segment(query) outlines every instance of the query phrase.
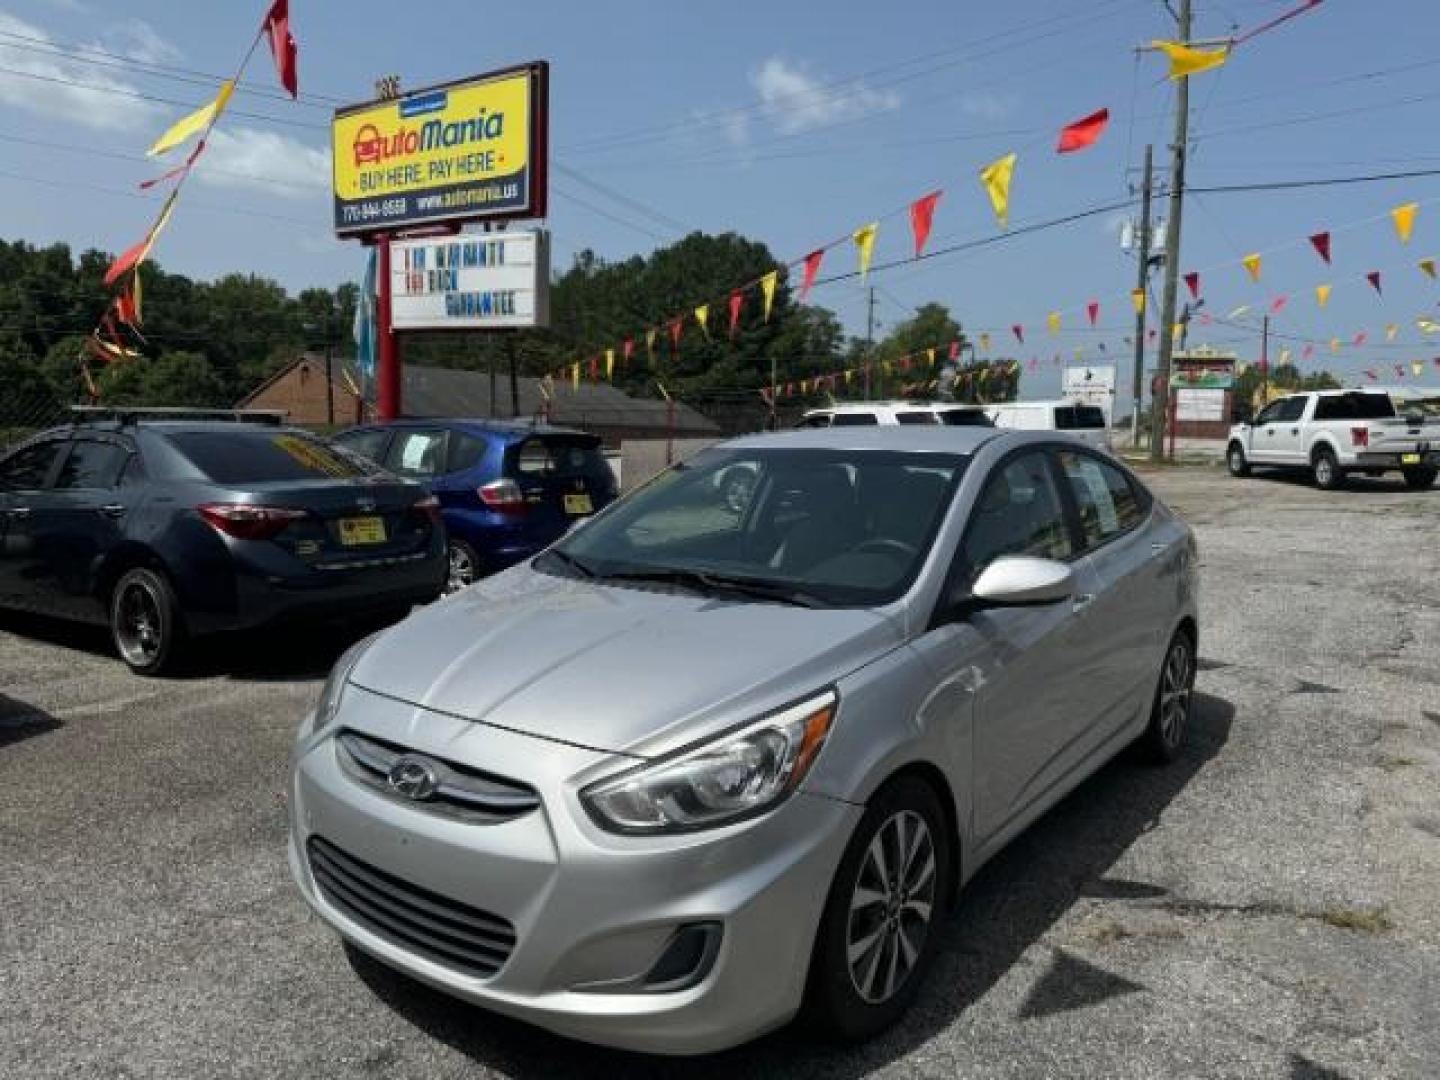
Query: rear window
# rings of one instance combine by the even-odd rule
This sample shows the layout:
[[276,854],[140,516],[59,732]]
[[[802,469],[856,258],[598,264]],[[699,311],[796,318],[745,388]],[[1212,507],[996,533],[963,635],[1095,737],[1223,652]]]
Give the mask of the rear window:
[[896,413],[897,423],[903,425],[935,425],[940,422],[933,411],[907,411]]
[[845,412],[834,414],[831,426],[878,426],[878,418],[874,413],[860,412]]
[[262,482],[360,478],[373,474],[374,466],[348,451],[303,433],[289,432],[208,431],[175,433],[168,440],[208,478],[218,484],[237,485]]
[[558,477],[562,478],[577,477],[606,478],[611,475],[598,439],[573,436],[533,436],[512,447],[507,456],[510,474],[534,478]]
[[976,409],[949,409],[939,413],[940,422],[947,426],[980,426],[991,427],[995,424],[983,411]]
[[1105,425],[1103,410],[1096,406],[1075,405],[1058,407],[1054,409],[1055,429],[1062,430],[1103,429]]
[[1341,395],[1320,396],[1316,403],[1315,420],[1360,420],[1392,418],[1396,415],[1392,400],[1387,394],[1359,392]]

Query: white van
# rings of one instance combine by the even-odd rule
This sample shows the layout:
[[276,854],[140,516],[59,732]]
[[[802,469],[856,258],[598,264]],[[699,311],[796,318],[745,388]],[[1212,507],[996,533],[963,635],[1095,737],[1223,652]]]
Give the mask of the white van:
[[808,410],[796,426],[802,428],[853,426],[926,425],[965,426],[991,426],[992,422],[982,407],[962,403],[902,400],[841,403],[828,407]]
[[1104,412],[1101,407],[1063,400],[1014,402],[986,406],[986,410],[996,427],[1032,431],[1055,431],[1075,438],[1097,448],[1108,449],[1108,435]]

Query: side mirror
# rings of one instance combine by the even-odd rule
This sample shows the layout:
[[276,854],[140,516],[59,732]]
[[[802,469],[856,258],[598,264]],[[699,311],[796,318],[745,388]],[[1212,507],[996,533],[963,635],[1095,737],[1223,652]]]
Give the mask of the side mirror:
[[995,560],[981,573],[972,590],[972,605],[978,607],[1014,607],[1052,604],[1071,598],[1075,592],[1075,577],[1071,567],[1055,560],[1024,556],[1005,556]]

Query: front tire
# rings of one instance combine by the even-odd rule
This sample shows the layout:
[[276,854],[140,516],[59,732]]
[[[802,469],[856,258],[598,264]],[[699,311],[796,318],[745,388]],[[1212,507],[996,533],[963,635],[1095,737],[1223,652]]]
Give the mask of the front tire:
[[182,648],[184,632],[174,591],[163,575],[146,567],[127,571],[117,582],[110,597],[110,624],[112,639],[121,658],[132,671],[143,676],[157,676],[173,670]]
[[1312,463],[1312,471],[1316,485],[1323,490],[1336,490],[1344,485],[1344,475],[1337,462],[1334,453],[1327,448],[1321,447],[1314,455]]
[[1430,488],[1433,484],[1440,470],[1432,466],[1403,469],[1402,474],[1408,488],[1422,490]]
[[846,1041],[867,1039],[895,1022],[910,1006],[936,949],[937,919],[945,903],[951,872],[952,842],[941,803],[932,787],[916,777],[904,776],[886,785],[872,798],[849,843],[831,885],[813,950],[806,1006],[807,1020],[824,1035]]
[[1189,633],[1182,629],[1175,634],[1165,656],[1148,726],[1140,741],[1141,748],[1149,759],[1156,764],[1168,764],[1180,757],[1189,727],[1194,683],[1197,668],[1194,642]]
[[1226,457],[1228,472],[1234,477],[1241,478],[1248,477],[1251,471],[1250,466],[1243,449],[1239,443],[1232,443],[1228,448]]

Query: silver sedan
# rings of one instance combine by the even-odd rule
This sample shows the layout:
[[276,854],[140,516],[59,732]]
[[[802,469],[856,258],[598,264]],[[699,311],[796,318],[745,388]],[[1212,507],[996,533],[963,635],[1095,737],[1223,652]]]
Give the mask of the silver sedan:
[[[867,1037],[895,1021],[915,996],[937,945],[936,921],[984,861],[1102,764],[1131,743],[1162,763],[1182,752],[1196,663],[1196,551],[1192,533],[1117,460],[1068,440],[981,428],[837,428],[745,438],[710,449],[586,522],[540,557],[430,606],[343,656],[296,739],[291,790],[290,865],[305,900],[348,941],[404,973],[475,1003],[584,1040],[658,1053],[699,1054],[746,1041],[804,1012],[839,1038]],[[741,465],[755,477],[744,499],[727,498],[714,478]]]

